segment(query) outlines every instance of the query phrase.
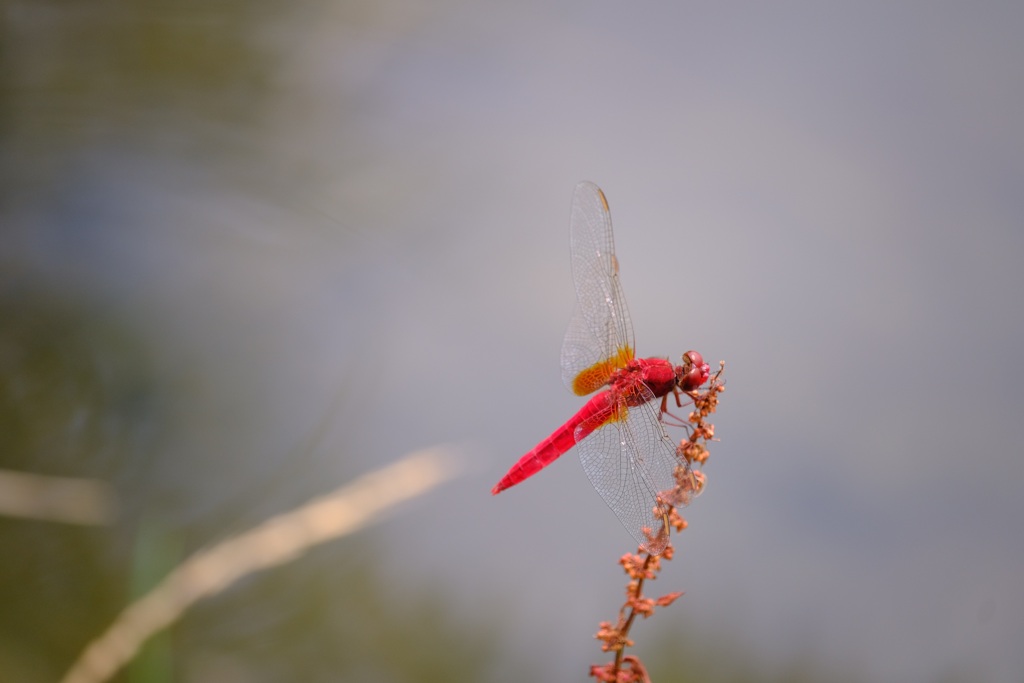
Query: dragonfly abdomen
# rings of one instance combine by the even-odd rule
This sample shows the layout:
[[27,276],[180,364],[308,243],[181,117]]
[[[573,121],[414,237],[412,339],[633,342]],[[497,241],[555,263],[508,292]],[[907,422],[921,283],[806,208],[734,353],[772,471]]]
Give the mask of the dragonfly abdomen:
[[[602,391],[594,396],[574,415],[548,437],[539,443],[519,460],[495,486],[492,490],[492,494],[496,494],[528,478],[553,462],[576,444],[576,432],[579,425],[601,411],[608,411],[609,391]],[[600,425],[595,425],[582,434],[581,438]]]

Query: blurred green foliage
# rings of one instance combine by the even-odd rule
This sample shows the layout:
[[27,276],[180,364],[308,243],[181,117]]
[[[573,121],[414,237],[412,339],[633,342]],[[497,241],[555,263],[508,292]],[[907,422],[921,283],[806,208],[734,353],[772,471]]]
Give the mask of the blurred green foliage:
[[[0,680],[53,681],[133,598],[152,586],[183,557],[253,518],[233,505],[187,514],[187,527],[172,513],[190,503],[162,480],[173,471],[174,453],[168,451],[190,396],[151,364],[148,334],[104,308],[86,291],[67,297],[32,258],[40,237],[31,223],[53,209],[80,178],[74,164],[79,155],[127,151],[155,166],[168,157],[235,170],[261,166],[272,148],[261,135],[272,109],[283,42],[297,16],[320,5],[296,6],[274,0],[168,3],[128,0],[76,3],[6,0],[0,6],[0,298],[0,468],[43,475],[93,478],[112,483],[121,513],[111,527],[86,527],[20,518],[0,519]],[[437,594],[401,604],[387,595],[364,546],[348,541],[255,577],[202,604],[152,644],[117,680],[146,681],[191,680],[479,680],[497,641],[490,626],[457,624]],[[352,3],[343,13],[356,22],[373,21],[371,3]],[[75,249],[76,216],[60,232]]]
[[[136,339],[96,313],[71,302],[16,289],[0,299],[0,429],[0,468],[45,475],[94,478],[114,483],[123,491],[143,489],[140,473],[146,470],[159,427],[158,391],[151,382],[142,348]],[[129,552],[121,524],[114,530],[26,519],[0,518],[0,571],[0,668],[5,661],[18,676],[0,674],[0,680],[54,680],[61,666],[75,656],[87,636],[103,628],[124,601]],[[131,494],[121,496],[123,510],[131,509]]]
[[[189,144],[189,136],[173,135],[177,127],[201,134],[191,144],[211,143],[201,135],[203,126],[222,121],[237,129],[258,119],[272,80],[270,40],[260,41],[279,18],[280,3],[267,0],[253,2],[173,3],[120,0],[74,3],[7,0],[0,4],[0,134],[4,139],[8,180],[45,180],[65,153],[101,141],[107,136],[128,136],[132,143],[152,150]],[[219,148],[230,147],[230,139],[220,135]]]
[[[169,428],[174,400],[147,364],[142,343],[115,323],[71,303],[20,294],[0,305],[0,453],[0,468],[43,474],[97,478],[117,483],[122,515],[110,527],[83,527],[28,519],[0,518],[0,648],[0,680],[55,681],[90,639],[98,635],[133,598],[149,589],[204,539],[201,525],[187,530],[170,526],[161,515],[161,497],[145,493],[159,488],[153,480],[152,454],[160,452],[160,433]],[[499,634],[489,616],[472,625],[457,621],[437,591],[411,600],[392,598],[374,569],[373,554],[356,539],[323,547],[281,568],[255,575],[198,606],[166,634],[161,634],[117,680],[138,682],[210,680],[305,681],[365,680],[422,681],[481,680],[494,658]],[[219,529],[222,525],[213,519],[207,528]]]

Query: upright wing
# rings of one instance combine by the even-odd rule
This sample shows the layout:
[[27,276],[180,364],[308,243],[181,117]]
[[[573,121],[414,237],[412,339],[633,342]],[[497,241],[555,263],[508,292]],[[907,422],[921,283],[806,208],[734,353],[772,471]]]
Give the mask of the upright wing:
[[572,272],[577,296],[577,306],[563,343],[561,361],[564,382],[569,389],[579,395],[589,394],[605,384],[614,370],[625,366],[634,356],[633,332],[618,275],[618,263],[615,256],[610,212],[606,198],[598,185],[585,181],[576,186],[573,197],[570,230]]
[[576,438],[581,462],[592,484],[636,541],[652,554],[660,554],[667,544],[668,534],[662,532],[665,518],[656,509],[667,511],[668,507],[688,504],[691,496],[679,487],[680,480],[691,475],[687,461],[676,456],[676,444],[666,433],[659,418],[659,403],[649,388],[641,384],[632,390],[635,394],[627,400],[624,395],[605,413],[596,415],[577,427]]

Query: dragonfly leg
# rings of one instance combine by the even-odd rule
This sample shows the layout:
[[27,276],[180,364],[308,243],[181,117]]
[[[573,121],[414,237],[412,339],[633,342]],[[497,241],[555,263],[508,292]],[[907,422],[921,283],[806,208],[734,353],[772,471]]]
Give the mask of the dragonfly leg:
[[678,408],[682,408],[683,404],[680,396],[682,392],[677,386],[673,391],[673,393]]

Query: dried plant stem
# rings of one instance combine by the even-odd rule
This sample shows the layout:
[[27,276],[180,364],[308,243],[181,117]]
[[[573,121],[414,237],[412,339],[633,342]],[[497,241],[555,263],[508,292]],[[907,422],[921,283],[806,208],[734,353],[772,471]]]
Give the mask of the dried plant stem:
[[[638,613],[635,607],[629,606],[629,613],[621,629],[623,636],[627,636]],[[624,646],[616,651],[615,664],[615,671],[622,669],[622,663],[625,657]],[[631,597],[636,598],[640,597],[642,593],[643,584],[646,578],[643,574],[636,582],[636,586]],[[646,574],[654,557],[647,553],[641,570]],[[626,608],[626,607],[624,606],[620,611],[620,621]]]
[[[626,554],[619,561],[630,579],[626,592],[627,598],[619,611],[617,623],[602,622],[595,637],[602,642],[602,651],[615,651],[614,660],[606,664],[591,666],[589,675],[605,683],[649,683],[650,679],[642,662],[635,656],[625,654],[625,649],[635,644],[628,637],[638,615],[646,618],[652,615],[656,607],[666,607],[681,596],[681,592],[669,593],[657,599],[646,598],[643,594],[644,583],[649,579],[653,580],[662,567],[662,560],[671,561],[675,551],[669,537],[673,529],[678,532],[684,530],[687,525],[675,506],[665,502],[655,509],[655,516],[663,516],[664,521],[657,537],[664,535],[664,548],[658,556],[641,548],[638,555]],[[709,458],[706,444],[714,440],[714,426],[705,419],[716,411],[719,395],[725,388],[721,377],[725,367],[722,361],[717,372],[711,377],[706,390],[685,392],[693,401],[694,408],[685,423],[679,419],[679,425],[687,428],[687,437],[680,442],[677,451],[680,463],[677,476],[679,499],[685,501],[702,490],[705,482],[703,472],[690,469],[691,464],[699,468]]]
[[62,679],[62,683],[100,683],[107,680],[134,657],[145,641],[157,632],[175,622],[195,602],[218,593],[245,576],[293,560],[314,546],[354,532],[379,518],[386,511],[399,503],[422,494],[455,475],[458,465],[450,450],[440,447],[414,453],[402,460],[366,475],[297,509],[270,518],[252,529],[225,540],[192,556],[170,572],[155,588],[125,608],[110,627],[89,644]]

